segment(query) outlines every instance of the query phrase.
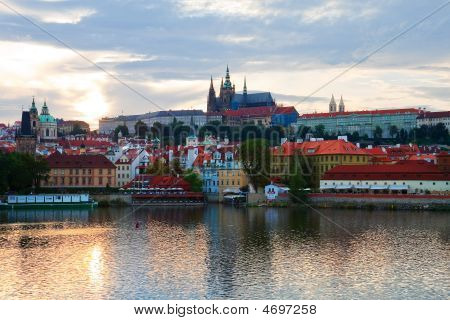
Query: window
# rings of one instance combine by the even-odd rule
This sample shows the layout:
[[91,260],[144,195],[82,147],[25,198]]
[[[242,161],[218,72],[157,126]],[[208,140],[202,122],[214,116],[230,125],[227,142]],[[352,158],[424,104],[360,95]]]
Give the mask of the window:
[[99,185],[103,185],[103,178],[101,177],[99,177]]

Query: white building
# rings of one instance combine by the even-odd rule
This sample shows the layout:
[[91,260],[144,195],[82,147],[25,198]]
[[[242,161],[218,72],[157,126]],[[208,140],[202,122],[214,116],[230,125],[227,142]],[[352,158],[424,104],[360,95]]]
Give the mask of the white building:
[[265,186],[265,195],[267,200],[270,201],[288,201],[289,199],[289,191],[290,189],[284,185],[275,183],[271,183],[271,184]]
[[138,115],[120,116],[112,118],[105,117],[99,120],[99,132],[105,134],[110,134],[120,125],[126,125],[131,136],[135,134],[135,126],[136,122],[141,121],[145,123],[150,128],[156,121],[164,125],[172,124],[175,118],[179,122],[183,122],[184,125],[194,125],[199,127],[204,125],[207,121],[206,114],[201,110],[171,110],[167,111],[159,111]]
[[450,193],[450,177],[448,172],[441,171],[437,165],[423,161],[410,161],[404,160],[395,164],[377,165],[343,165],[335,167],[326,172],[320,182],[320,189],[324,192],[383,193],[398,193],[419,194],[428,193]]
[[149,155],[147,151],[143,149],[130,149],[123,153],[115,163],[116,167],[116,176],[117,186],[121,187],[128,183],[132,180],[139,174],[141,169],[147,167],[149,163]]
[[450,130],[450,111],[443,111],[441,112],[424,112],[419,115],[417,119],[417,127],[421,127],[422,125],[433,126],[437,125],[438,123],[442,123],[444,124],[446,128]]

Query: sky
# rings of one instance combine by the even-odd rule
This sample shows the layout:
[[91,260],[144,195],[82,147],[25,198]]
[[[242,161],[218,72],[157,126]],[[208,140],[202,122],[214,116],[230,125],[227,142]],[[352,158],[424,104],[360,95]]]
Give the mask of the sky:
[[[80,0],[0,0],[0,124],[19,120],[21,108],[28,108],[34,95],[39,109],[46,99],[52,115],[59,118],[84,120],[96,129],[99,117],[143,113],[151,111],[182,109],[205,109],[211,75],[217,92],[228,63],[237,91],[242,91],[245,76],[249,92],[270,91],[279,104],[295,105],[300,114],[327,111],[332,93],[338,99],[343,96],[347,110],[366,110],[418,106],[434,111],[450,109],[450,4],[357,66],[322,88],[331,79],[448,1],[433,1],[362,0],[358,1],[330,0],[303,1],[291,0],[241,0],[237,1],[177,0],[152,1],[128,0],[85,1]],[[75,50],[86,59],[60,43],[54,37]],[[23,18],[7,8],[5,4],[15,9]]]

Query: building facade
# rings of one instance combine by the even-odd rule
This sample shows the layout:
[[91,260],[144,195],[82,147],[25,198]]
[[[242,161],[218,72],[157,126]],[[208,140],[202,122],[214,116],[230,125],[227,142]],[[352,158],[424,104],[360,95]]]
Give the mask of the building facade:
[[417,127],[421,127],[422,125],[433,126],[438,125],[436,124],[440,123],[444,124],[446,128],[450,130],[450,111],[444,111],[440,112],[422,112],[417,118]]
[[408,132],[416,127],[417,119],[420,110],[413,108],[406,108],[404,109],[376,110],[372,111],[328,112],[330,113],[317,113],[303,114],[298,118],[296,128],[307,127],[314,128],[319,125],[323,125],[326,133],[340,135],[357,132],[361,137],[365,135],[369,138],[373,138],[375,129],[379,126],[382,130],[382,138],[390,138],[390,130],[391,126],[396,126],[399,130],[404,129]]
[[376,193],[397,193],[420,194],[431,192],[432,193],[443,193],[448,194],[450,191],[450,173],[441,171],[437,165],[429,163],[425,161],[413,161],[403,160],[395,164],[381,165],[362,165],[358,166],[352,165],[342,166],[338,166],[328,171],[320,181],[320,189],[326,192],[332,191],[337,192]]
[[55,152],[47,158],[50,169],[48,181],[43,184],[44,187],[56,187],[60,188],[81,187],[116,187],[116,167],[103,155],[68,155]]
[[119,126],[123,125],[127,127],[130,134],[135,135],[135,125],[138,121],[142,121],[150,128],[156,121],[164,125],[168,125],[174,122],[175,119],[180,122],[181,121],[185,125],[198,126],[202,126],[207,123],[207,115],[201,110],[170,110],[168,111],[159,111],[138,115],[120,116],[113,118],[106,117],[99,119],[99,133],[104,134],[111,134]]
[[57,123],[55,118],[50,114],[49,109],[45,100],[42,107],[40,116],[39,114],[38,129],[38,138],[40,142],[55,142],[57,139]]
[[[302,174],[305,175],[313,187],[319,187],[321,177],[329,170],[339,165],[362,165],[370,163],[371,156],[353,144],[344,140],[324,140],[320,141],[310,141],[301,143],[287,142],[278,147],[273,148],[271,154],[271,176],[277,177],[286,178],[296,170],[302,170]],[[296,168],[293,166],[302,166]]]
[[218,185],[219,201],[223,200],[224,195],[229,192],[237,191],[241,188],[248,185],[248,179],[245,173],[242,169],[238,163],[229,167],[218,168],[217,173],[218,181]]
[[75,120],[70,120],[64,121],[65,120],[58,122],[58,132],[64,135],[68,135],[72,133],[76,127],[77,128],[78,128],[86,133],[90,133],[90,129],[89,124],[83,121]]

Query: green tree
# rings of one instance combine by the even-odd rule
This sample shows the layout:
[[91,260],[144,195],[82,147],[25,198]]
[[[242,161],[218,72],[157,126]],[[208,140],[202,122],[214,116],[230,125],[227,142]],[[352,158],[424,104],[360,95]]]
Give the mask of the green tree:
[[32,155],[20,153],[11,153],[9,154],[0,154],[0,190],[2,194],[8,191],[20,192],[23,193],[31,191],[32,189],[39,190],[40,184],[42,180],[47,179],[49,171],[48,162],[42,158],[34,158]]
[[191,169],[190,169],[188,170],[187,170],[183,177],[190,185],[191,191],[196,192],[201,192],[202,190],[203,183],[201,178],[200,175],[195,172]]
[[317,125],[315,127],[314,133],[315,137],[322,138],[324,137],[325,130],[325,126],[321,124]]
[[137,136],[142,139],[143,139],[146,137],[147,133],[149,130],[147,125],[141,120],[140,120],[138,121],[137,121],[134,127],[135,129],[136,136]]
[[408,132],[404,129],[402,128],[399,132],[398,138],[399,138],[400,143],[407,143],[408,139]]
[[392,139],[396,138],[398,134],[398,130],[397,126],[393,125],[389,127],[389,133]]
[[302,126],[304,125],[300,126],[299,125],[297,132],[297,137],[302,138],[300,139],[305,139],[307,132],[308,134],[311,130],[311,128],[307,126]]
[[294,203],[304,202],[306,200],[307,192],[305,189],[307,188],[307,183],[304,177],[300,171],[299,171],[289,177],[288,184],[290,191],[289,191],[291,199]]
[[147,173],[153,175],[164,175],[168,174],[170,170],[168,165],[167,165],[163,159],[157,159],[152,165],[151,164],[147,170]]
[[256,190],[260,187],[267,185],[269,181],[270,163],[270,153],[268,141],[264,139],[249,139],[242,143],[239,151],[240,153],[240,158],[243,168],[244,172],[248,175],[250,181],[254,186]]
[[181,167],[180,160],[178,158],[174,158],[171,162],[170,166],[171,172],[174,175],[178,175],[183,173],[183,171]]
[[114,131],[114,141],[117,142],[118,140],[119,132],[121,132],[122,136],[125,137],[129,136],[129,131],[127,126],[125,125],[118,125]]
[[383,131],[381,127],[380,126],[376,126],[375,130],[374,131],[374,137],[375,143],[379,144],[382,138]]

